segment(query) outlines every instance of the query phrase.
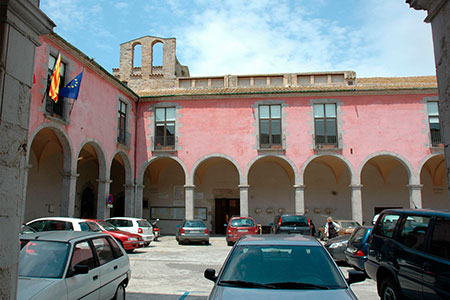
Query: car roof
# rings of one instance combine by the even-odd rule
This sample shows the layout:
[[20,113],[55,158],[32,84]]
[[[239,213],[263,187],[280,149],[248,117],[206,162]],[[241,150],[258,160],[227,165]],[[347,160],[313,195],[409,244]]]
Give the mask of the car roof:
[[278,234],[276,235],[246,235],[242,237],[239,241],[239,245],[285,245],[308,246],[321,246],[323,245],[314,238],[315,237],[305,235],[295,234]]
[[128,217],[112,217],[105,220],[117,219],[126,220],[129,220],[131,221],[136,220],[144,220],[144,218],[140,218]]
[[64,217],[41,217],[43,218],[39,218],[26,222],[26,224],[28,224],[35,221],[48,220],[65,221],[70,222],[74,222],[87,221],[85,220],[80,218]]
[[40,232],[25,234],[21,235],[20,240],[38,240],[51,241],[68,242],[83,239],[97,237],[106,236],[110,236],[110,235],[98,232],[76,231],[66,231],[60,230],[62,231],[50,231]]
[[396,213],[407,214],[420,215],[435,216],[450,217],[450,212],[448,211],[440,211],[428,209],[387,209],[382,212],[383,213]]

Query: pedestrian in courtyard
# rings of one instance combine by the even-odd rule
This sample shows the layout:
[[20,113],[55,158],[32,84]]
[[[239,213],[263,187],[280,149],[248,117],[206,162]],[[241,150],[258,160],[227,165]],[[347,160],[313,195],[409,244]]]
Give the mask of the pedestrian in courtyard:
[[327,220],[327,222],[324,227],[325,236],[327,236],[329,240],[330,239],[337,236],[338,235],[338,231],[341,229],[339,225],[335,222],[333,221],[332,217],[328,217]]

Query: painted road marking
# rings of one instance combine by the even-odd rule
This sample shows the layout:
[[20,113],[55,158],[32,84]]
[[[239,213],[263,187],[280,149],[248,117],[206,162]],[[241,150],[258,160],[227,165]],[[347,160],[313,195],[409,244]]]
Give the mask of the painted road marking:
[[185,292],[178,300],[182,300],[186,298],[188,296],[189,292]]

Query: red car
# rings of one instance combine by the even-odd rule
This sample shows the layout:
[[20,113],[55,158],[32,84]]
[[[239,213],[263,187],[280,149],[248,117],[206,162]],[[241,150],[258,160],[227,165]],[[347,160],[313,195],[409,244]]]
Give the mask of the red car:
[[226,235],[226,239],[228,246],[232,246],[241,236],[246,235],[257,234],[258,232],[257,226],[255,220],[250,217],[232,217],[229,221],[227,228]]
[[127,252],[132,252],[134,249],[144,247],[144,241],[140,235],[124,231],[118,229],[113,225],[103,220],[88,219],[90,221],[95,222],[102,230],[105,233],[112,235],[122,246]]

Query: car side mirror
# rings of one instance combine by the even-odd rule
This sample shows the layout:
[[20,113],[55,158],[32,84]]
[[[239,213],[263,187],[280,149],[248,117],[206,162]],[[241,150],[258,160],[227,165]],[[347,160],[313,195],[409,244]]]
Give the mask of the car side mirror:
[[88,274],[89,270],[89,266],[88,265],[84,265],[78,264],[74,266],[72,275],[84,274]]
[[180,225],[176,225],[177,228],[180,228]]
[[346,280],[349,285],[351,285],[351,284],[364,281],[366,279],[366,275],[364,272],[360,271],[353,270],[349,270],[348,273],[349,276],[348,277]]
[[216,282],[217,278],[218,277],[214,274],[216,273],[215,269],[214,269],[209,268],[204,271],[204,276],[205,278],[210,280],[214,282]]

